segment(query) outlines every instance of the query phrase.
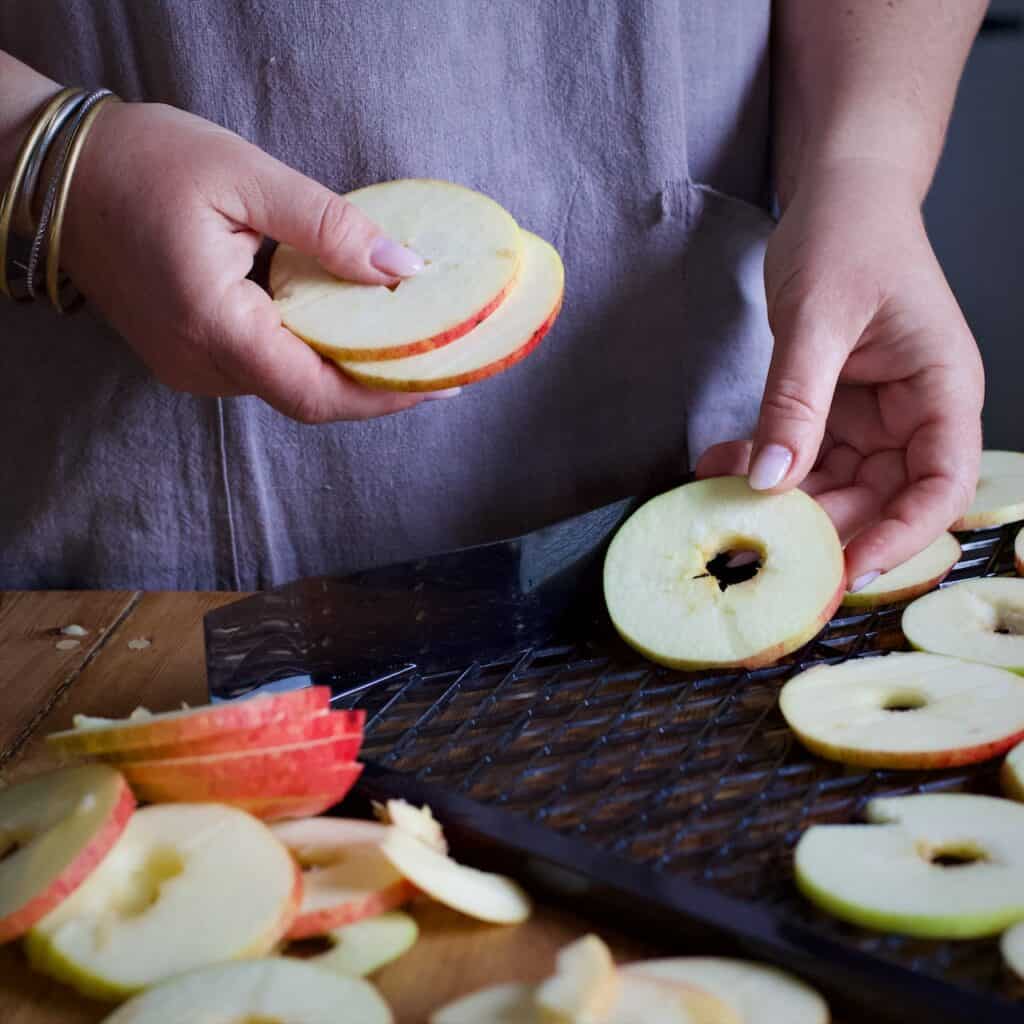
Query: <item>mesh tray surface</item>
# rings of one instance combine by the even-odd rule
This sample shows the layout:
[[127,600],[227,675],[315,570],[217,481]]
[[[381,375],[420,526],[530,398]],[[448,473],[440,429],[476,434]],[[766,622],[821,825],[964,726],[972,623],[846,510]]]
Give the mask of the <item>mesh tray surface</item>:
[[[368,714],[363,760],[511,814],[509,831],[523,818],[651,871],[681,876],[744,901],[756,903],[822,937],[945,982],[993,996],[993,1005],[1023,994],[1001,962],[997,941],[931,942],[874,934],[838,923],[803,901],[792,882],[792,849],[804,829],[813,824],[857,821],[872,796],[944,791],[997,792],[998,762],[937,772],[872,771],[826,762],[808,754],[792,737],[776,705],[780,684],[808,665],[905,649],[898,606],[869,612],[841,612],[814,642],[779,665],[760,670],[692,674],[662,669],[640,658],[615,638],[607,619],[595,619],[590,635],[576,645],[518,650],[506,657],[426,675],[412,672],[335,699],[336,706],[364,708]],[[1012,572],[1013,527],[963,536],[963,558],[945,585],[974,576]]]

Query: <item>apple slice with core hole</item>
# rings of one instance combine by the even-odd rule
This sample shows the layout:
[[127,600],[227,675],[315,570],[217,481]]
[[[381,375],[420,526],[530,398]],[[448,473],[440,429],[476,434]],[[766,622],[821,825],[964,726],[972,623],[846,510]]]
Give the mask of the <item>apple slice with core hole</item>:
[[74,894],[37,924],[25,939],[32,964],[92,997],[116,1000],[182,971],[220,961],[266,955],[283,936],[297,912],[302,893],[302,875],[286,849],[263,823],[238,810],[215,804],[149,806],[135,813],[109,854]]
[[1024,576],[1024,528],[1016,534],[1014,549],[1015,561],[1015,569],[1018,575]]
[[855,593],[846,593],[842,603],[844,607],[868,608],[910,600],[933,589],[945,579],[961,558],[962,552],[959,542],[952,534],[944,533],[919,553]]
[[835,665],[818,665],[796,676],[784,685],[779,697],[780,710],[801,743],[818,756],[852,765],[896,769],[936,769],[973,763],[998,756],[1024,737],[1024,679],[1002,669],[932,654],[896,653],[887,656],[858,659]]
[[1024,454],[1010,451],[987,450],[982,453],[978,481],[975,496],[969,509],[953,526],[953,530],[966,531],[998,527],[1024,518]]
[[123,776],[103,765],[83,765],[50,772],[0,790],[0,943],[18,937],[57,907],[79,887],[113,847],[127,825],[136,802]]
[[830,1016],[826,1002],[814,989],[781,970],[748,961],[723,958],[699,957],[685,957],[636,962],[623,969],[624,974],[636,974],[700,988],[732,1007],[741,1024],[827,1024]]
[[872,800],[867,807],[868,824],[811,826],[800,839],[795,850],[795,879],[803,894],[822,909],[846,921],[870,928],[923,938],[963,939],[996,934],[1024,917],[1024,806],[1000,798],[955,793],[951,794],[924,794]]
[[341,976],[304,962],[285,958],[266,959],[215,965],[186,972],[135,997],[107,1017],[103,1024],[194,1024],[201,1021],[229,1024],[393,1024],[393,1015],[372,985],[360,979]]
[[418,179],[404,179],[372,185],[344,197],[377,222],[386,234],[413,249],[425,262],[422,271],[391,288],[344,282],[327,273],[315,259],[285,245],[278,246],[273,257],[268,280],[286,327],[326,356],[342,361],[395,359],[427,351],[454,341],[488,318],[499,307],[515,283],[523,247],[522,235],[513,217],[493,200],[475,191],[447,182]]
[[311,687],[281,694],[265,695],[229,702],[156,714],[139,707],[128,719],[107,719],[75,715],[76,728],[48,735],[46,741],[62,753],[78,755],[96,755],[146,747],[162,746],[250,728],[296,716],[304,717],[328,707],[330,696],[329,687]]
[[524,358],[538,345],[555,321],[561,305],[564,282],[564,271],[560,257],[553,247],[532,233],[524,232],[524,247],[520,272],[516,285],[502,304],[493,314],[462,337],[442,347],[406,358],[367,362],[339,362],[343,370],[366,386],[397,391],[430,391],[465,385],[493,376]]
[[900,624],[908,642],[916,649],[996,666],[1024,674],[1024,579],[1004,577],[967,580],[919,598],[904,610]]
[[365,713],[361,711],[328,711],[324,710],[302,717],[293,717],[251,728],[218,734],[190,741],[111,752],[101,755],[102,759],[115,764],[125,761],[150,760],[244,752],[316,740],[362,736]]
[[[337,770],[350,769],[361,747],[362,737],[357,734],[259,750],[169,759],[123,762],[119,766],[128,780],[140,795],[152,800],[172,798],[179,799],[192,792],[198,799],[218,799],[221,795],[250,796],[300,795],[309,791],[306,784],[312,776],[329,774]],[[295,784],[302,786],[296,793]]]
[[398,828],[389,827],[380,849],[396,870],[419,890],[441,903],[468,916],[491,923],[512,924],[526,920],[531,912],[531,902],[521,887],[511,879],[501,875],[485,872],[462,865]]
[[274,834],[289,850],[303,868],[303,898],[299,913],[288,932],[289,940],[323,934],[337,927],[371,917],[402,905],[414,897],[415,889],[382,853],[382,844],[389,831],[388,827],[375,822],[330,818],[313,818],[282,823],[273,827]]
[[391,911],[331,930],[324,937],[332,946],[327,952],[307,958],[308,963],[349,976],[360,977],[368,975],[405,954],[415,943],[418,937],[418,926],[412,917],[399,911]]
[[[770,664],[807,643],[823,628],[843,598],[845,573],[843,554],[835,528],[819,504],[799,490],[777,495],[758,494],[741,478],[725,477],[692,482],[648,501],[623,524],[611,542],[604,565],[604,595],[611,619],[624,640],[651,660],[673,668],[754,667]],[[733,552],[754,551],[762,565],[744,566],[742,582],[727,583],[729,570],[719,567]]]
[[1024,980],[1024,923],[1019,923],[1010,928],[1001,936],[1000,947],[1003,958],[1008,967],[1022,980]]
[[555,973],[537,988],[535,998],[543,1019],[556,1024],[586,1024],[606,1020],[619,998],[619,979],[609,948],[595,935],[586,935],[561,949],[557,956]]
[[1024,741],[1015,746],[1007,755],[1002,766],[1000,780],[1004,792],[1009,797],[1018,801],[1024,802]]
[[404,800],[392,799],[383,804],[373,804],[376,817],[385,824],[394,825],[444,854],[448,853],[448,845],[440,825],[434,817],[428,805],[418,809]]
[[534,987],[528,984],[506,983],[480,990],[463,997],[434,1012],[429,1019],[429,1024],[543,1024],[534,996]]

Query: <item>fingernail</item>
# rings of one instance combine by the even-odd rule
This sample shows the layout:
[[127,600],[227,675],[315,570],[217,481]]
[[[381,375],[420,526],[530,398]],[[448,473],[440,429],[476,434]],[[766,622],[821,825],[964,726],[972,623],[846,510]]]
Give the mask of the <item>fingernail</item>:
[[726,564],[726,568],[734,569],[748,565],[758,561],[758,554],[753,551],[741,551],[731,556]]
[[754,461],[749,473],[748,481],[751,487],[756,490],[766,490],[775,487],[783,480],[793,461],[793,453],[786,447],[776,444],[769,444],[760,451]]
[[424,263],[421,257],[412,250],[385,236],[380,236],[374,242],[370,251],[370,261],[375,268],[383,273],[401,277],[405,277],[415,275],[423,269]]
[[881,575],[881,571],[869,571],[854,580],[849,589],[850,594],[855,593],[863,589],[873,582]]
[[424,393],[422,397],[426,401],[432,401],[448,399],[460,394],[462,389],[459,387],[452,388],[431,392]]

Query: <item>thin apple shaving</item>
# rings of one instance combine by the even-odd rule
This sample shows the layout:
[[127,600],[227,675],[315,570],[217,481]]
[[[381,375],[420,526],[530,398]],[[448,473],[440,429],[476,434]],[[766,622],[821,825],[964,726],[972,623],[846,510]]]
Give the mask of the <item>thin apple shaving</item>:
[[426,804],[418,809],[404,800],[392,799],[383,804],[374,801],[372,806],[374,814],[378,820],[387,825],[391,825],[410,835],[443,854],[448,854],[448,845],[439,822],[435,819],[431,810]]

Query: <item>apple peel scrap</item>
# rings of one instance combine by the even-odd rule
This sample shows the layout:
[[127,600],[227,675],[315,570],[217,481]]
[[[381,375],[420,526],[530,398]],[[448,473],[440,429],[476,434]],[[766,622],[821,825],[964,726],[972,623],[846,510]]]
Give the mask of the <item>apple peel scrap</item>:
[[290,1024],[320,1024],[328,1020],[335,1024],[394,1024],[392,1013],[373,987],[361,979],[343,976],[299,960],[269,957],[245,962],[220,964],[186,972],[135,997],[108,1016],[102,1024],[165,1024],[188,1021],[286,1021]]
[[937,769],[978,762],[1000,755],[1024,737],[1024,679],[1000,668],[924,653],[895,653],[881,657],[858,659],[835,665],[819,665],[800,673],[784,685],[779,697],[780,710],[800,742],[818,756],[848,764],[891,769]]
[[1024,806],[1000,798],[948,792],[875,799],[867,805],[868,824],[811,826],[800,839],[795,850],[795,876],[798,887],[806,897],[828,913],[863,927],[923,938],[960,939],[994,935],[1024,918]]

